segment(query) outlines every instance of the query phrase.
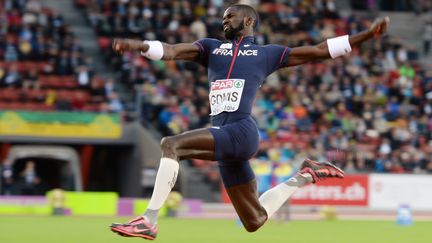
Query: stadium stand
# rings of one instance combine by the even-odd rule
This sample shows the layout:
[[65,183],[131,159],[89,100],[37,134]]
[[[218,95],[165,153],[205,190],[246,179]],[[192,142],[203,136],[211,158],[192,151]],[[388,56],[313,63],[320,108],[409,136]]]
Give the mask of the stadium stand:
[[85,56],[77,38],[65,22],[60,14],[50,8],[42,6],[40,2],[35,0],[27,1],[3,1],[0,10],[1,21],[0,44],[0,108],[5,109],[49,111],[53,110],[78,111],[97,111],[116,112],[120,110],[110,106],[114,99],[117,103],[116,96],[105,92],[104,81],[94,75],[91,69],[91,60]]

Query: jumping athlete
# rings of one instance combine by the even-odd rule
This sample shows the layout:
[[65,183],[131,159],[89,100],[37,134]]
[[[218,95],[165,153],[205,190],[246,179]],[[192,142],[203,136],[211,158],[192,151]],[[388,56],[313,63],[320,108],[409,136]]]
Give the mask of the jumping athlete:
[[131,236],[154,240],[157,234],[157,215],[176,181],[179,167],[179,161],[185,159],[197,159],[217,161],[223,183],[234,207],[247,232],[253,232],[260,228],[286,201],[297,189],[309,183],[314,183],[327,178],[344,178],[344,172],[329,162],[320,163],[307,159],[302,164],[299,172],[287,181],[274,187],[258,197],[255,177],[248,160],[258,151],[259,137],[257,126],[251,116],[251,111],[256,92],[268,75],[281,68],[299,65],[307,62],[342,56],[350,52],[352,47],[369,39],[380,36],[386,32],[389,18],[377,19],[366,31],[350,36],[346,35],[329,39],[316,45],[291,48],[273,44],[261,46],[254,43],[254,30],[258,21],[258,13],[249,5],[235,4],[227,8],[223,16],[223,29],[227,41],[205,38],[192,43],[168,44],[157,41],[143,41],[128,39],[115,39],[113,43],[114,52],[139,51],[144,56],[152,60],[185,60],[198,62],[208,68],[209,94],[212,127],[189,131],[175,136],[164,137],[161,142],[162,156],[157,174],[153,193],[146,211],[143,215],[123,224],[115,223],[110,226],[111,230],[123,236]]

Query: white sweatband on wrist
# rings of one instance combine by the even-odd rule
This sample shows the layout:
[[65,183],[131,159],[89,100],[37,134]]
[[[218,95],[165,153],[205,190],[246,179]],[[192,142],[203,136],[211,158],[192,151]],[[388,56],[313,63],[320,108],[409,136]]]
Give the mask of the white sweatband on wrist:
[[149,49],[145,52],[141,52],[141,55],[148,58],[152,60],[161,60],[164,54],[163,47],[162,43],[159,41],[148,41],[146,40],[142,42],[149,45]]
[[345,36],[341,36],[333,38],[327,39],[327,42],[329,53],[332,58],[336,58],[340,56],[342,56],[352,51],[349,41],[349,35],[343,35]]

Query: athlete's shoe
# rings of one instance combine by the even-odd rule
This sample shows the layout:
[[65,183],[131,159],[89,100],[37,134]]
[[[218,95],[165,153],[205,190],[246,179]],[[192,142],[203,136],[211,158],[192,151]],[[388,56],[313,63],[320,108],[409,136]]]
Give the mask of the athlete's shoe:
[[154,240],[156,238],[157,234],[157,225],[152,225],[142,216],[140,216],[124,224],[114,223],[110,225],[110,227],[113,232],[117,233],[122,236],[127,237],[139,237],[150,240]]
[[312,160],[308,159],[305,159],[301,166],[300,173],[307,173],[311,174],[313,179],[313,183],[324,180],[328,178],[340,178],[340,179],[344,178],[344,173],[341,169],[329,162],[316,162]]

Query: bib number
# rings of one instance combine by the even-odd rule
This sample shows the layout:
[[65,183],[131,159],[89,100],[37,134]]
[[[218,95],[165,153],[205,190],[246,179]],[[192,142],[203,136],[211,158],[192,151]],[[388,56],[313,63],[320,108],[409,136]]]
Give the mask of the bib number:
[[217,80],[211,83],[209,98],[211,109],[211,116],[217,115],[223,112],[233,112],[238,110],[240,103],[244,87],[245,81],[244,79],[220,79],[222,80]]

